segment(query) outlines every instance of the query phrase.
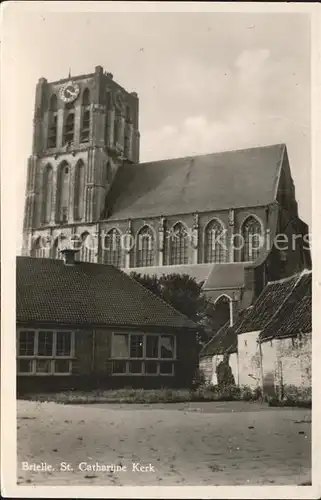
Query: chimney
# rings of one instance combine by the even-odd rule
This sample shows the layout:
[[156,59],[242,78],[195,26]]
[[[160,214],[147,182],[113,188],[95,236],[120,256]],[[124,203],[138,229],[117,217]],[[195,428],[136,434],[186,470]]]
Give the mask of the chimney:
[[60,252],[63,256],[64,261],[65,265],[70,266],[71,266],[75,265],[76,261],[75,260],[75,254],[80,250],[76,249],[73,249],[68,248],[60,250]]
[[232,297],[230,300],[229,306],[230,318],[230,327],[234,325],[237,314],[237,308],[238,302],[235,298],[235,294],[233,291]]

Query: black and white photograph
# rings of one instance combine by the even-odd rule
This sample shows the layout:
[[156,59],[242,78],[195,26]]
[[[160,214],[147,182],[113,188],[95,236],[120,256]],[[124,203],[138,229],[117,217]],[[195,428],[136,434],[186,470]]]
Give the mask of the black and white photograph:
[[204,498],[215,498],[216,487],[256,487],[256,498],[317,498],[321,493],[312,453],[317,444],[312,429],[312,385],[319,389],[311,359],[317,348],[318,327],[311,313],[316,314],[314,287],[316,282],[314,252],[313,202],[318,190],[313,172],[316,131],[314,121],[315,50],[313,5],[269,4],[218,3],[176,2],[9,2],[2,11],[2,171],[1,175],[2,307],[2,407],[11,412],[1,439],[8,453],[12,437],[11,458],[2,452],[2,494],[9,497],[9,482],[17,497],[46,495],[68,495],[68,488],[78,487],[79,498],[103,485],[103,498],[141,497],[141,487],[150,487],[149,498],[185,498],[204,489]]

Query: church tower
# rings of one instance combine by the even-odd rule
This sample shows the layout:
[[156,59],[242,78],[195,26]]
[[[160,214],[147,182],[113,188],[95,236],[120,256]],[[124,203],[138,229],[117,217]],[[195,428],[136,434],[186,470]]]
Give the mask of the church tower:
[[39,79],[36,89],[32,153],[28,160],[23,237],[23,255],[52,256],[52,249],[47,251],[42,243],[37,253],[36,242],[37,238],[52,240],[62,233],[69,235],[93,231],[103,213],[110,188],[117,171],[125,163],[139,163],[138,98],[135,92],[128,92],[113,80],[113,74],[104,71],[101,66],[97,66],[94,73],[72,77],[49,83],[44,77]]

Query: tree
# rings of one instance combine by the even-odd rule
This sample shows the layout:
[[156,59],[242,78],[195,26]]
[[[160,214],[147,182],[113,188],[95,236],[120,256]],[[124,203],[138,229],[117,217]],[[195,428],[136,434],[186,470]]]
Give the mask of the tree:
[[198,336],[199,348],[209,339],[208,328],[210,324],[210,319],[209,311],[212,311],[213,305],[210,303],[202,292],[202,287],[203,283],[199,283],[193,278],[186,274],[181,275],[176,273],[167,275],[163,275],[159,278],[155,275],[142,275],[133,271],[130,276],[145,287],[168,303],[177,310],[192,320],[200,325]]

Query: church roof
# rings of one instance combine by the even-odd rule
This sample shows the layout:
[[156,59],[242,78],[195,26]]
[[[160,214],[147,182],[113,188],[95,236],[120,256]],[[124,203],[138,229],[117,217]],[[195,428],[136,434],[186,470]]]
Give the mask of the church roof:
[[283,143],[263,147],[186,157],[136,164],[124,164],[118,171],[111,191],[109,220],[114,220],[198,212],[202,212],[242,207],[252,207],[266,205],[274,201],[283,157],[286,147]]
[[245,278],[244,269],[250,265],[247,263],[219,263],[215,264],[212,264],[212,269],[203,286],[203,290],[211,290],[229,288],[235,288],[244,286],[244,282]]
[[190,329],[196,331],[197,325],[160,298],[155,295],[120,270],[110,265],[106,265],[83,262],[77,262],[73,265],[66,265],[63,261],[46,258],[17,257],[17,270],[16,317],[18,323],[22,323],[106,326],[127,326]]

